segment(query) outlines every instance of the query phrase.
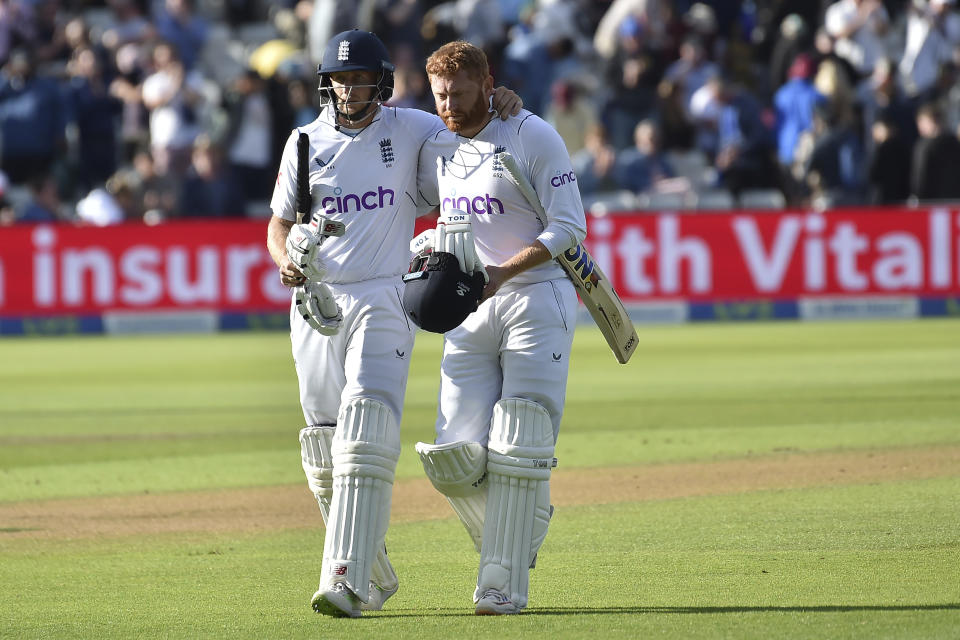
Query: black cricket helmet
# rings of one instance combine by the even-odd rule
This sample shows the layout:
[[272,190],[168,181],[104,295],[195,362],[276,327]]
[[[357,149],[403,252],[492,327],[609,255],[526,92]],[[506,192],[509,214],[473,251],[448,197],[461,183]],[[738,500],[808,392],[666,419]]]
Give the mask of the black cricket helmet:
[[481,272],[471,275],[461,271],[456,256],[450,253],[427,250],[416,255],[410,265],[408,273],[404,277],[403,307],[408,316],[422,329],[436,333],[444,333],[459,326],[468,315],[477,309],[485,283]]
[[371,71],[377,73],[376,89],[371,100],[386,102],[393,96],[395,67],[391,61],[387,49],[381,40],[373,33],[356,29],[352,29],[333,36],[326,45],[318,69],[320,80],[319,86],[324,102],[331,101],[335,102],[331,87],[330,74],[337,72],[361,70]]

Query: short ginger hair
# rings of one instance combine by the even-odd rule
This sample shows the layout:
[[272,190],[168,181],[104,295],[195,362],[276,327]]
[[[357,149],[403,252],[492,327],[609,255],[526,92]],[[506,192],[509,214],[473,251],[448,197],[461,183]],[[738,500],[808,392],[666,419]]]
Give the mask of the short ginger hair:
[[426,71],[429,76],[444,77],[451,77],[464,70],[467,75],[481,83],[490,75],[488,60],[483,50],[465,41],[453,41],[442,46],[429,56],[426,65]]

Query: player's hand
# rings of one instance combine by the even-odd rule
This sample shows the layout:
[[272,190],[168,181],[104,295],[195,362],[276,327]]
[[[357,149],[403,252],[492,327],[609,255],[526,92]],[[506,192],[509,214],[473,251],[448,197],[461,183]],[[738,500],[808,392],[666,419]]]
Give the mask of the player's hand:
[[298,224],[292,226],[286,238],[285,247],[288,257],[297,271],[310,282],[321,282],[327,274],[327,268],[318,251],[325,239],[331,236],[342,236],[345,229],[343,222],[333,221],[319,215],[314,215],[309,224]]
[[341,328],[343,321],[341,309],[334,299],[330,290],[325,284],[316,282],[308,282],[302,286],[296,288],[296,306],[298,314],[314,329],[320,333],[327,336],[335,335]]
[[306,278],[289,259],[288,259],[283,262],[279,269],[282,284],[290,288],[302,285],[306,282]]
[[496,113],[502,120],[506,120],[511,116],[515,116],[519,113],[523,106],[523,102],[519,95],[511,90],[501,86],[496,88],[490,96],[490,110]]
[[503,267],[491,265],[485,267],[485,272],[488,278],[481,295],[480,302],[481,303],[496,294],[500,287],[509,279],[510,275],[509,270]]

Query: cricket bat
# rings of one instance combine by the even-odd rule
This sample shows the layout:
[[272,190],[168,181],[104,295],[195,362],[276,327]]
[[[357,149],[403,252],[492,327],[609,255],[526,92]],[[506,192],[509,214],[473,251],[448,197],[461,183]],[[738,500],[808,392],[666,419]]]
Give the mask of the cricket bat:
[[[638,343],[638,335],[621,300],[598,264],[582,244],[579,243],[556,258],[574,285],[582,302],[593,318],[615,356],[621,364],[627,363],[633,354]],[[547,216],[538,195],[529,181],[522,173],[514,158],[506,151],[496,154],[505,169],[509,180],[519,189],[533,209],[543,226],[547,225]]]
[[309,180],[309,159],[310,147],[308,134],[301,132],[298,137],[297,150],[297,159],[296,204],[296,224],[310,221],[312,205]]
[[[344,222],[330,220],[322,216],[312,216],[312,198],[309,177],[309,164],[310,146],[308,134],[300,132],[297,142],[296,210],[296,224],[308,223],[314,234],[320,235],[321,239],[330,236],[343,236],[345,229]],[[329,332],[317,327],[317,319],[311,320],[306,311],[309,307],[308,300],[311,295],[316,299],[317,308],[324,320],[336,320],[342,323],[342,314],[328,286],[321,282],[315,282],[309,292],[307,286],[311,283],[305,283],[294,288],[297,308],[302,317],[318,331],[326,335],[334,335],[339,329],[339,324]]]
[[319,215],[312,217],[311,212],[313,204],[309,176],[309,164],[310,146],[308,134],[301,132],[298,137],[297,148],[296,214],[296,224],[306,223],[311,225],[311,230],[322,237],[335,236],[342,236],[345,231],[345,224],[339,221],[335,221]]

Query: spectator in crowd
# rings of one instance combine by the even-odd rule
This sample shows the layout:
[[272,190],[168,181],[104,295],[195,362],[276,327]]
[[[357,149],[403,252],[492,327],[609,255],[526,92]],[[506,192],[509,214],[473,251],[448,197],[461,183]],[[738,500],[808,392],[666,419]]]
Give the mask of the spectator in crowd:
[[167,174],[161,174],[157,172],[153,158],[148,148],[144,148],[135,152],[132,162],[135,180],[130,181],[137,185],[135,210],[142,211],[145,218],[157,221],[169,219],[177,208],[177,201],[179,197],[179,185],[173,177]]
[[[601,117],[609,133],[611,143],[618,149],[624,149],[632,145],[633,130],[642,119],[648,117],[656,105],[657,85],[662,80],[663,68],[657,52],[651,45],[650,25],[659,23],[660,12],[652,6],[660,0],[651,0],[647,12],[631,15],[624,19],[616,32],[617,44],[610,59],[604,63],[604,76],[606,97],[601,108]],[[683,104],[683,87],[675,84],[681,95],[679,102]]]
[[425,57],[421,32],[424,10],[422,5],[426,4],[415,0],[379,0],[381,9],[375,16],[373,32],[383,34],[386,46],[395,52],[393,59],[397,67],[408,66],[419,68],[419,61]]
[[64,45],[56,62],[67,64],[78,50],[82,48],[92,48],[100,59],[104,56],[104,48],[100,42],[95,42],[91,39],[90,26],[82,15],[72,17],[63,24],[62,28]]
[[837,55],[847,60],[862,78],[872,72],[875,62],[884,55],[884,39],[890,24],[889,16],[881,0],[840,0],[829,6],[825,14],[824,21],[826,31],[835,41],[834,47]]
[[689,112],[691,99],[694,93],[706,84],[708,80],[719,72],[719,67],[708,59],[706,49],[700,37],[693,35],[686,38],[680,48],[680,58],[668,66],[664,74],[664,80],[678,84],[682,88],[684,108]]
[[847,205],[860,201],[863,195],[863,148],[861,139],[849,120],[830,103],[817,104],[814,114],[814,142],[806,168],[806,181],[814,200],[829,205]]
[[635,41],[637,49],[647,46],[651,49],[658,49],[658,40],[667,35],[666,9],[669,4],[668,0],[613,0],[598,24],[593,36],[594,49],[604,60],[609,61],[614,59],[622,42],[621,38],[627,33]]
[[19,47],[30,50],[37,44],[37,30],[34,4],[23,2],[2,2],[0,6],[0,66],[6,65],[13,50]]
[[267,200],[272,192],[275,177],[272,162],[272,117],[263,79],[256,71],[247,70],[234,81],[234,96],[231,115],[232,131],[228,138],[229,149],[228,154],[231,171],[236,180],[240,183],[245,201]]
[[801,52],[793,61],[788,74],[789,80],[778,89],[774,97],[774,104],[777,116],[777,152],[780,165],[788,168],[793,162],[795,149],[799,138],[802,133],[812,128],[814,108],[818,104],[825,102],[826,98],[815,88],[811,80],[814,70],[812,57]]
[[144,211],[141,206],[142,202],[139,196],[141,185],[138,174],[133,168],[119,170],[108,179],[105,184],[106,191],[111,194],[123,213],[123,220],[135,222],[143,220]]
[[650,119],[642,120],[636,127],[634,134],[634,147],[621,151],[617,155],[614,171],[616,180],[620,187],[638,194],[657,189],[657,185],[674,177],[675,173],[661,151],[659,144],[659,133],[656,123]]
[[763,60],[768,56],[773,66],[778,58],[775,52],[777,45],[784,38],[783,26],[792,22],[794,27],[803,25],[805,45],[799,50],[786,53],[779,67],[782,74],[773,80],[769,86],[776,88],[786,80],[786,71],[797,53],[809,50],[817,26],[821,24],[822,15],[827,5],[832,4],[832,0],[778,0],[766,4],[766,8],[761,4],[756,14],[757,22],[757,30],[754,35],[758,37],[758,50]]
[[85,192],[106,181],[117,169],[117,119],[123,108],[122,102],[111,95],[105,81],[99,60],[94,50],[87,45],[75,50],[68,68],[70,80],[67,86],[70,120],[75,123],[77,130],[75,157],[78,186]]
[[2,141],[2,160],[0,166],[14,184],[23,184],[40,174],[47,174],[62,155],[66,147],[65,132],[67,114],[64,108],[63,91],[54,79],[36,74],[32,55],[26,49],[20,49],[12,53],[0,76],[0,134]]
[[129,181],[125,172],[120,172],[110,178],[103,187],[96,187],[77,203],[76,209],[77,219],[80,223],[95,226],[107,226],[121,223],[129,219],[135,219],[136,214],[134,210],[134,197],[136,185]]
[[527,110],[542,116],[550,102],[550,92],[552,83],[569,75],[571,66],[576,67],[573,40],[565,29],[558,31],[550,31],[546,28],[534,29],[518,28],[511,31],[512,39],[504,51],[502,75],[505,84],[514,88],[521,97]]
[[147,126],[148,112],[142,100],[142,84],[145,74],[142,66],[140,47],[134,43],[126,43],[118,48],[115,54],[115,67],[116,74],[109,86],[110,95],[119,100],[122,104],[118,129],[118,133],[121,143],[123,161],[128,161],[133,157],[136,150],[149,142],[149,134]]
[[[682,16],[682,22],[689,32],[700,37],[708,51],[713,55],[722,54],[732,17],[732,12],[728,10],[735,7],[723,7],[727,0],[712,0],[708,2],[693,2]],[[723,8],[723,23],[722,28],[715,8]]]
[[838,68],[843,74],[848,83],[855,86],[860,80],[861,76],[847,59],[837,55],[834,49],[834,40],[823,26],[816,30],[814,38],[814,47],[815,61],[818,68],[826,61],[831,61],[837,64]]
[[859,116],[854,87],[849,81],[841,66],[837,61],[828,58],[820,61],[813,82],[814,86],[819,93],[826,97],[837,117],[847,123],[852,123]]
[[917,128],[920,137],[914,145],[911,184],[912,195],[919,200],[943,200],[960,198],[960,180],[957,173],[960,162],[960,141],[955,134],[944,129],[942,113],[936,103],[926,103],[918,109],[916,119]]
[[815,107],[827,100],[814,86],[811,80],[814,70],[812,57],[805,53],[800,53],[793,62],[788,73],[789,80],[778,89],[774,96],[774,104],[776,115],[777,158],[780,169],[780,180],[782,189],[789,203],[796,204],[803,198],[805,191],[794,179],[792,169],[796,160],[796,152],[802,135],[812,130]]
[[587,129],[584,138],[584,148],[571,155],[571,162],[577,178],[578,187],[584,196],[592,195],[600,192],[616,190],[618,187],[614,174],[617,152],[609,142],[606,131],[602,124],[598,123]]
[[[65,17],[60,0],[39,0],[34,3],[35,11],[35,28],[36,38],[30,49],[34,60],[37,65],[60,61],[64,62],[70,57],[70,46],[67,41],[65,27],[68,21]],[[74,17],[73,20],[79,20],[82,24],[82,18]]]
[[359,15],[362,2],[343,2],[339,0],[314,0],[311,4],[309,9],[300,9],[301,15],[306,14],[307,26],[307,44],[309,55],[314,67],[320,63],[325,45],[333,35],[352,28],[357,28],[368,31],[374,27],[369,21]]
[[426,76],[421,69],[408,65],[398,65],[394,75],[394,92],[389,102],[389,106],[408,108],[416,108],[427,111],[433,110],[433,102]]
[[178,208],[179,214],[186,217],[211,217],[244,216],[246,204],[243,197],[243,189],[224,161],[222,150],[214,144],[205,136],[199,136],[194,143],[192,155],[192,163],[183,182]]
[[182,174],[188,163],[194,139],[201,133],[198,110],[203,99],[203,78],[198,72],[186,70],[172,45],[166,42],[161,42],[153,47],[152,56],[154,71],[144,80],[141,90],[142,100],[149,113],[149,131],[151,146],[158,172],[163,173],[170,171],[177,175]]
[[790,14],[784,18],[778,29],[779,36],[773,47],[768,68],[768,86],[775,90],[789,80],[788,73],[789,69],[798,55],[802,53],[808,53],[813,44],[808,23],[799,14]]
[[941,102],[944,106],[944,114],[945,118],[944,123],[946,127],[960,136],[960,45],[953,48],[953,55],[951,64],[947,67],[952,71],[953,80],[952,84],[945,88],[942,92]]
[[112,25],[101,35],[101,44],[112,52],[116,52],[121,46],[131,43],[142,43],[155,36],[155,29],[151,22],[146,19],[137,0],[108,0],[107,4],[112,12]]
[[899,137],[911,147],[916,137],[915,112],[911,100],[904,94],[899,83],[894,62],[888,58],[881,58],[876,64],[870,77],[862,82],[857,89],[856,100],[859,107],[867,143],[866,150],[872,153],[874,137],[873,126],[882,111],[888,120],[892,119]]
[[683,94],[679,86],[669,81],[661,81],[657,87],[657,96],[654,109],[655,117],[660,124],[662,142],[662,146],[665,150],[678,149],[691,149],[694,145],[695,130],[693,120],[692,111],[688,112],[688,108],[683,102]]
[[911,144],[900,130],[898,115],[882,110],[873,121],[871,132],[873,152],[869,160],[868,175],[869,201],[873,204],[887,204],[902,203],[909,198],[911,191],[910,183],[912,154]]
[[192,0],[165,0],[163,8],[159,12],[155,20],[156,30],[159,38],[171,44],[175,49],[177,58],[182,64],[186,72],[194,69],[207,38],[208,27],[206,21],[194,13]]
[[955,0],[909,0],[907,17],[905,45],[899,68],[907,94],[912,97],[923,97],[934,88],[943,65],[952,63],[953,48],[960,44],[960,16],[953,12]]
[[319,115],[319,111],[312,101],[313,88],[308,86],[307,82],[301,79],[294,79],[288,83],[288,101],[292,111],[293,117],[291,129],[309,124]]
[[720,96],[720,89],[725,81],[719,73],[712,78],[692,96],[690,104],[690,120],[694,128],[694,146],[710,158],[714,157],[718,150],[718,137],[719,121],[723,105]]
[[17,223],[53,223],[61,220],[62,203],[58,192],[57,181],[51,173],[34,173],[29,181],[30,198],[17,213]]
[[705,87],[712,91],[718,110],[717,121],[717,148],[714,165],[718,172],[721,182],[736,198],[745,189],[770,187],[776,183],[774,167],[771,156],[771,133],[764,125],[758,101],[748,92],[732,84],[730,79],[721,75],[713,78]]
[[567,81],[557,81],[551,90],[552,98],[544,119],[556,129],[565,143],[568,153],[572,155],[584,147],[584,132],[596,124],[598,120],[595,109],[575,84]]

